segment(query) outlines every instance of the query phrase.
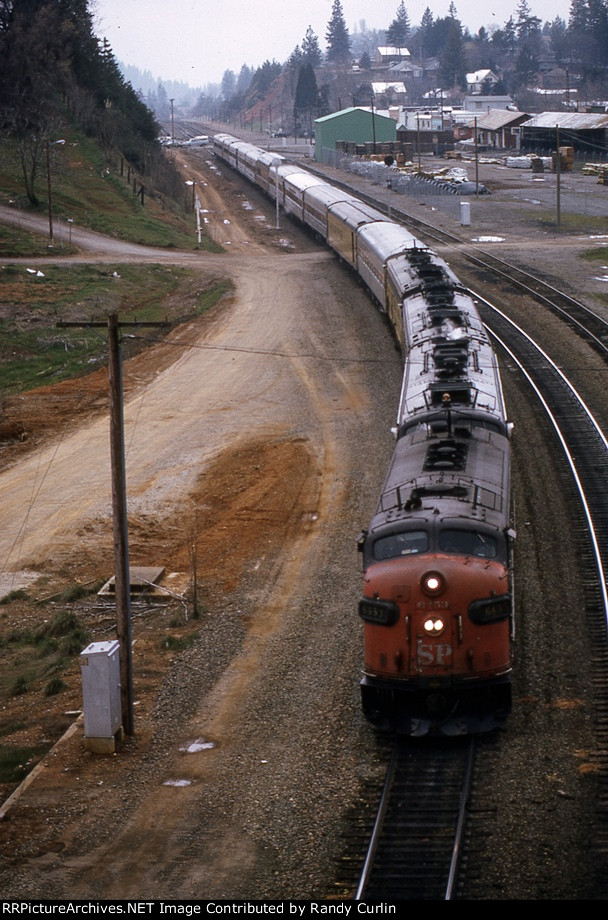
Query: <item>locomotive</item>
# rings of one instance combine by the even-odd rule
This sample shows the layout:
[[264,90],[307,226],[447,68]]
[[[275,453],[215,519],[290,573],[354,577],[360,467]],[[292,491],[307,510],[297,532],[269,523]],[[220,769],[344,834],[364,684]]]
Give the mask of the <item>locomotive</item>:
[[512,425],[508,422],[496,358],[473,298],[443,259],[382,212],[288,161],[227,134],[214,137],[214,153],[283,206],[284,210],[310,229],[359,275],[391,326],[404,356],[403,380],[393,435],[397,442],[373,519],[357,540],[363,567],[363,589],[359,609],[364,631],[364,668],[360,686],[363,715],[376,727],[414,736],[489,732],[504,723],[511,709],[511,681],[514,622],[512,579],[514,534],[510,498],[510,441]]

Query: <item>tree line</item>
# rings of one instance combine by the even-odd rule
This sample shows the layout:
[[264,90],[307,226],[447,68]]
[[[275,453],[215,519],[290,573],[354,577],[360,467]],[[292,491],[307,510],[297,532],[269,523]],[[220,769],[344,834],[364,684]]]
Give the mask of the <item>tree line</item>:
[[[253,109],[267,90],[269,83],[281,83],[281,108],[285,118],[286,96],[294,109],[289,113],[297,127],[348,104],[369,104],[370,82],[364,78],[370,75],[378,47],[384,46],[408,50],[411,61],[433,76],[417,82],[405,75],[410,102],[417,102],[415,92],[439,88],[448,98],[466,90],[466,73],[489,69],[499,80],[486,90],[498,94],[511,94],[526,100],[526,91],[538,83],[543,70],[554,68],[567,72],[565,78],[571,87],[577,86],[585,99],[605,99],[608,95],[608,0],[572,0],[568,21],[557,16],[550,22],[544,22],[534,14],[527,0],[518,0],[516,8],[502,26],[482,27],[474,34],[460,21],[454,1],[450,5],[447,16],[435,17],[428,6],[417,25],[411,24],[405,1],[401,0],[392,19],[384,29],[368,29],[363,21],[353,32],[348,29],[341,0],[334,0],[325,35],[325,50],[310,26],[301,42],[283,64],[267,61],[260,69],[252,70],[244,65],[238,77],[231,71],[225,72],[219,91],[202,93],[194,112],[203,115],[219,115],[228,121]],[[352,74],[353,70],[362,76],[360,84]],[[342,78],[348,71],[351,78],[347,81]]]
[[[110,46],[95,36],[89,0],[0,0],[0,132],[17,149],[27,198],[32,205],[38,205],[36,181],[50,144],[59,138],[66,125],[72,123],[96,140],[104,151],[118,151],[140,173],[149,172],[153,163],[157,165],[157,175],[162,176],[165,171],[161,149],[158,141],[159,127],[152,113],[122,76]],[[174,185],[174,179],[164,179]]]

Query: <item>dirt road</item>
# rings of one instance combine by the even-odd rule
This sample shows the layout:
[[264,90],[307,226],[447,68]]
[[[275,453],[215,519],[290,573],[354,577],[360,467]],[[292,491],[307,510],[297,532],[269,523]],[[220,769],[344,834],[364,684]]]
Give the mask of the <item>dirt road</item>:
[[[136,735],[116,758],[102,758],[83,752],[81,728],[47,758],[45,768],[0,827],[6,853],[0,883],[3,896],[59,898],[316,897],[327,895],[342,819],[366,770],[356,750],[369,736],[358,716],[359,631],[355,612],[359,589],[353,539],[370,515],[392,446],[388,430],[398,398],[400,360],[384,323],[349,274],[330,255],[291,227],[276,232],[271,207],[224,183],[210,164],[191,162],[214,239],[225,247],[226,255],[187,254],[174,260],[231,276],[235,294],[206,320],[178,331],[172,360],[164,344],[156,375],[138,358],[142,381],[132,377],[124,413],[131,564],[165,566],[175,593],[188,585],[187,536],[197,518],[206,608],[198,641],[163,678],[143,621],[135,630]],[[73,575],[108,573],[112,552],[108,421],[103,417],[90,419],[0,474],[0,499],[5,525],[0,531],[0,555],[9,571]],[[87,236],[74,241],[103,258],[103,240]],[[352,735],[347,750],[340,752],[340,734]],[[139,258],[135,247],[128,247],[124,259]],[[113,242],[107,256],[117,261]]]

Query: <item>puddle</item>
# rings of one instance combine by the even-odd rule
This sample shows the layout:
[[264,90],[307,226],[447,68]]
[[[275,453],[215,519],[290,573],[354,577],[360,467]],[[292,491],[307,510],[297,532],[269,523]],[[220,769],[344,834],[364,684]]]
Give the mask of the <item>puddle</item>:
[[215,743],[211,742],[208,742],[203,739],[197,739],[197,740],[180,748],[180,752],[181,751],[188,753],[197,753],[204,750],[212,749],[215,747]]
[[17,590],[24,590],[30,585],[37,581],[40,576],[36,573],[24,571],[18,572],[4,572],[0,574],[0,598],[4,597]]

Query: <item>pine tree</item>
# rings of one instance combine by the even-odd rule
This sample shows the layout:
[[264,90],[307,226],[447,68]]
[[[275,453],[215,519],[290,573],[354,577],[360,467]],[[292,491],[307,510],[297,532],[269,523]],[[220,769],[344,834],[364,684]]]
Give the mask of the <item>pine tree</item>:
[[464,52],[462,32],[459,21],[447,16],[446,20],[447,30],[447,37],[440,55],[440,68],[439,75],[441,84],[444,88],[463,86],[465,82],[466,66]]
[[405,48],[410,29],[409,19],[404,2],[404,0],[402,0],[397,11],[396,17],[391,23],[387,31],[386,40],[388,46],[398,48]]
[[305,63],[310,64],[313,68],[319,66],[322,59],[322,55],[318,39],[310,26],[308,26],[306,33],[301,46],[302,56]]
[[348,61],[350,52],[350,39],[348,30],[346,26],[342,6],[340,0],[333,0],[332,11],[332,15],[327,27],[326,38],[328,44],[327,51],[327,61],[337,63],[344,63]]
[[421,61],[430,53],[429,49],[431,36],[434,24],[434,20],[433,13],[427,5],[422,16],[420,24],[415,36],[418,47],[419,56]]
[[294,109],[294,120],[297,133],[307,132],[312,134],[312,121],[317,116],[318,102],[318,89],[314,70],[310,63],[305,63],[300,70],[295,94]]

